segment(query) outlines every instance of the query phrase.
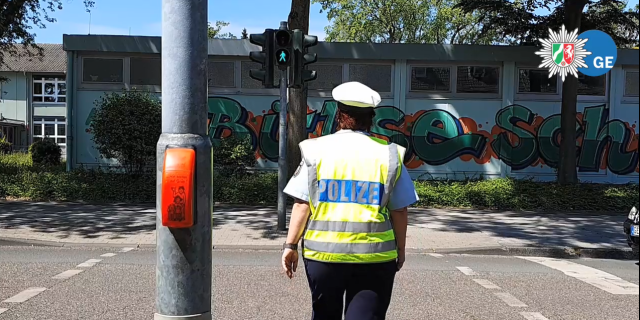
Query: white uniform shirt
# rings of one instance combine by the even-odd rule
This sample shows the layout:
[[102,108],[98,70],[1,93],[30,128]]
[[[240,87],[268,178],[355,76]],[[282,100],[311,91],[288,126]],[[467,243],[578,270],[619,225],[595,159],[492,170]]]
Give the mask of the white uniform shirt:
[[[410,206],[419,200],[414,184],[405,166],[402,164],[402,171],[392,192],[387,206],[389,210],[395,210]],[[297,172],[289,182],[284,190],[284,193],[299,200],[309,202],[309,190],[308,169],[303,160]],[[364,132],[359,133],[366,134]]]

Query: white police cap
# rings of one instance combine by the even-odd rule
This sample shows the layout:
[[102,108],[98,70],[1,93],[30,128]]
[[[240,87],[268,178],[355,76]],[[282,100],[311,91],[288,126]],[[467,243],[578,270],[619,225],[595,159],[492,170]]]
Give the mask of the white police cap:
[[332,94],[334,100],[349,106],[360,108],[373,108],[378,106],[381,102],[381,98],[378,92],[374,91],[369,87],[359,82],[348,82],[343,84],[342,84],[333,89]]

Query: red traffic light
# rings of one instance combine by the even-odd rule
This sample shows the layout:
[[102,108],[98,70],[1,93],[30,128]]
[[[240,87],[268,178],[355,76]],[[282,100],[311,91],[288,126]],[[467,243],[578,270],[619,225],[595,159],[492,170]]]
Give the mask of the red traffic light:
[[275,37],[277,45],[281,47],[285,47],[291,44],[291,35],[289,31],[285,30],[281,30],[276,33]]

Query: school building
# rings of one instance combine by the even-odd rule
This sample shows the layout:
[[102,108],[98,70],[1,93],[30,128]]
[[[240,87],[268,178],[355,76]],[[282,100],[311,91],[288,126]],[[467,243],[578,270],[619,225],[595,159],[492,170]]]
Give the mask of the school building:
[[16,46],[17,54],[4,53],[4,64],[0,65],[0,136],[4,138],[11,143],[14,151],[25,151],[35,141],[46,139],[56,142],[62,149],[64,157],[66,150],[66,117],[67,113],[66,102],[66,86],[67,56],[61,44],[38,44],[44,50],[42,56],[30,56],[22,46]]
[[[549,78],[547,70],[538,69],[542,59],[534,53],[539,48],[493,46],[402,44],[321,43],[312,48],[320,60],[308,68],[318,71],[318,79],[309,84],[307,125],[310,138],[335,132],[336,103],[331,99],[331,89],[345,81],[359,81],[380,92],[383,100],[377,111],[374,133],[408,147],[405,163],[415,179],[453,179],[503,177],[554,179],[558,162],[562,81],[557,77]],[[114,164],[101,158],[93,145],[88,127],[95,107],[94,102],[106,93],[135,88],[154,92],[161,97],[161,87],[172,83],[161,83],[161,37],[65,35],[63,43],[67,56],[67,158],[70,167]],[[623,183],[638,182],[639,50],[620,50],[614,70],[602,77],[580,77],[577,123],[578,170],[582,181]],[[249,78],[249,70],[260,66],[248,59],[249,52],[261,50],[246,40],[213,40],[209,41],[209,135],[213,142],[232,134],[250,135],[260,168],[277,168],[277,145],[279,94],[278,89],[263,89],[261,83]]]

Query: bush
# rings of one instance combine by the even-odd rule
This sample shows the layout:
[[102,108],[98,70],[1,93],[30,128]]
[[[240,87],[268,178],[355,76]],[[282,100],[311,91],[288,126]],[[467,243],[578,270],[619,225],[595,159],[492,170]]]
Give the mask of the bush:
[[157,98],[146,92],[134,91],[126,91],[122,93],[108,93],[95,103],[97,108],[89,128],[93,135],[92,139],[102,157],[117,160],[127,173],[143,173],[148,166],[155,166],[157,145],[161,130],[161,103]]
[[6,138],[2,136],[1,137],[1,132],[0,134],[0,155],[2,155],[10,153],[12,150],[12,146],[10,142],[6,140]]
[[213,162],[214,168],[226,176],[231,175],[239,175],[246,174],[247,169],[255,166],[257,161],[253,149],[250,136],[241,137],[233,136],[221,139],[213,146]]
[[38,165],[53,166],[59,165],[61,162],[62,151],[59,145],[52,141],[47,139],[35,142],[29,147],[29,151],[33,163]]

